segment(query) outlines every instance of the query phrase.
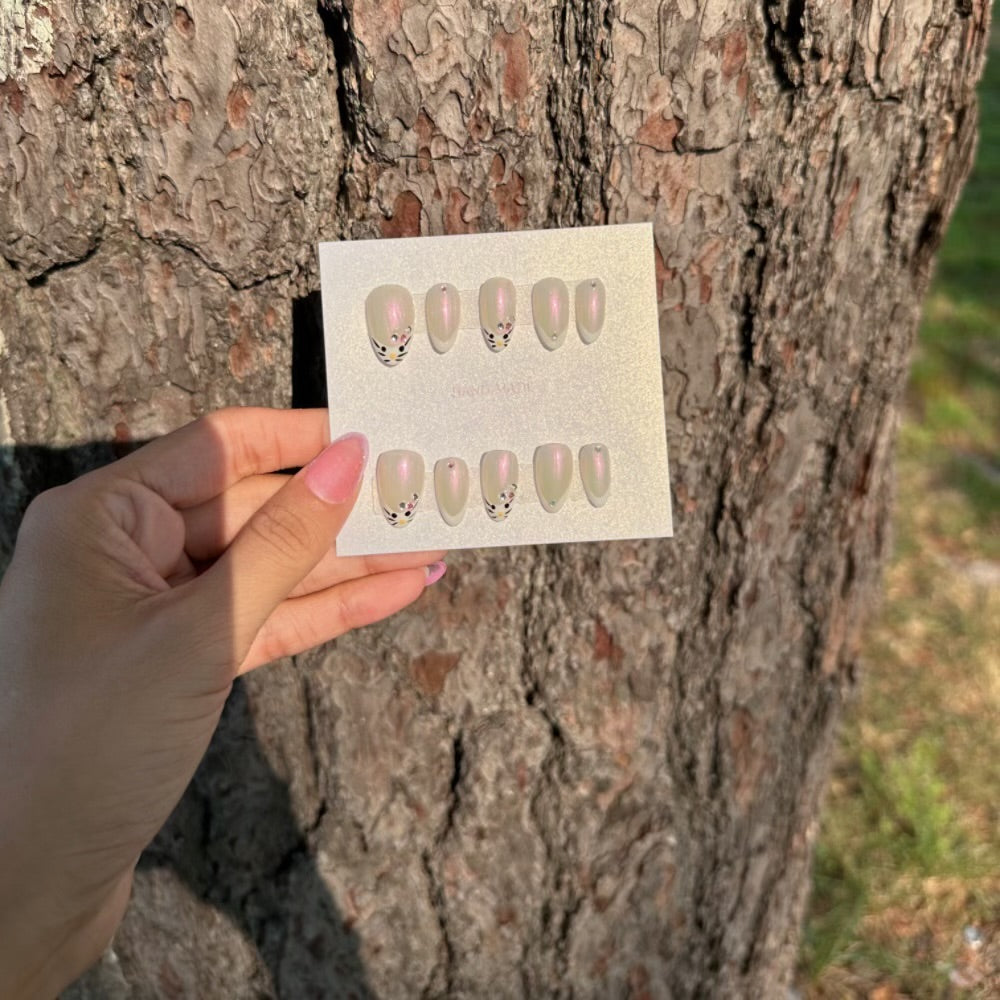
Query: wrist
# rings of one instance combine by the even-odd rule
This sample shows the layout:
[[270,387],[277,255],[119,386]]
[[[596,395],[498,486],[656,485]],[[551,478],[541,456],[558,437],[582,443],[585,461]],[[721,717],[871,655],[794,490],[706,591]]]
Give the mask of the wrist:
[[9,895],[0,884],[0,996],[7,1000],[45,1000],[56,997],[97,961],[110,942],[127,903],[131,885],[131,871],[114,889],[103,905],[88,913],[75,915],[60,912],[61,906],[47,906],[43,900],[16,893]]

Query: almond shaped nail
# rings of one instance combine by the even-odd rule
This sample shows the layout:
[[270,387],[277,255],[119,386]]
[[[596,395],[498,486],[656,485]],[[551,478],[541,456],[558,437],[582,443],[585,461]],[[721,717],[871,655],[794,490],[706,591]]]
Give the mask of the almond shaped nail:
[[504,521],[511,513],[517,490],[518,464],[516,455],[510,451],[494,450],[483,454],[480,465],[480,476],[482,495],[487,514],[493,521]]
[[575,309],[577,328],[580,336],[585,344],[592,344],[601,334],[605,318],[606,295],[604,283],[598,277],[578,282],[575,292]]
[[569,292],[565,283],[558,278],[550,277],[536,282],[532,288],[531,299],[533,319],[536,331],[543,345],[550,350],[555,350],[564,342],[568,328],[569,316]]
[[407,354],[412,340],[414,320],[414,304],[410,292],[403,286],[390,284],[380,286],[368,294],[365,304],[366,319],[369,338],[376,356],[382,364],[392,367],[400,363]]
[[467,464],[461,459],[456,457],[447,457],[436,462],[434,470],[434,483],[437,506],[443,520],[450,526],[457,526],[463,518],[469,496],[469,472]]
[[435,351],[441,354],[446,353],[455,343],[460,324],[461,304],[459,290],[451,283],[441,283],[433,286],[428,292],[425,299],[425,311],[427,328],[430,341]]
[[480,288],[479,297],[480,322],[483,335],[492,352],[499,352],[509,345],[516,314],[516,292],[514,284],[509,278],[496,277],[487,280]]
[[395,527],[405,526],[413,520],[424,487],[424,462],[422,456],[415,452],[406,450],[392,450],[379,454],[376,466],[376,485],[380,504],[386,520]]
[[611,480],[610,457],[606,445],[594,443],[586,445],[579,451],[579,464],[581,480],[589,502],[595,507],[602,507],[606,502],[610,494]]
[[573,469],[573,458],[570,448],[563,444],[552,443],[540,446],[535,450],[533,464],[536,489],[544,509],[551,513],[557,512],[563,505],[571,484]]

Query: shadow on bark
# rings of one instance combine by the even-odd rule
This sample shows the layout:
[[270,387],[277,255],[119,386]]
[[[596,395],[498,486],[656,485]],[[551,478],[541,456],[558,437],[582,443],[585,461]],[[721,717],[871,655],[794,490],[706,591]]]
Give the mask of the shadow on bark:
[[332,899],[310,852],[306,832],[296,823],[287,786],[272,770],[258,742],[245,686],[236,682],[209,748],[185,795],[162,830],[140,859],[139,871],[163,866],[177,874],[197,897],[224,913],[255,947],[268,970],[276,996],[371,997],[356,938]]

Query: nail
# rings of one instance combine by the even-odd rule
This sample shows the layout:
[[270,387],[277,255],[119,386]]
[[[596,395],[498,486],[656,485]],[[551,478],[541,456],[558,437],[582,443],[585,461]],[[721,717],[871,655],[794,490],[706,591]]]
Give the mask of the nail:
[[439,581],[445,574],[447,569],[446,564],[442,561],[438,561],[431,564],[425,568],[426,577],[424,587],[428,587]]
[[417,452],[403,450],[391,450],[379,455],[376,466],[376,483],[380,504],[386,520],[393,526],[405,526],[413,520],[423,490],[424,476],[424,460]]
[[606,502],[610,493],[611,480],[610,457],[606,446],[599,444],[589,444],[580,449],[579,462],[581,479],[589,502],[595,507],[602,507]]
[[399,364],[407,354],[411,342],[414,320],[414,304],[410,292],[403,286],[390,284],[377,287],[367,296],[365,304],[366,319],[370,342],[379,361],[390,368]]
[[536,449],[534,456],[534,475],[537,492],[545,510],[552,513],[557,512],[564,504],[571,482],[573,470],[573,460],[571,451],[566,445],[553,443],[540,446]]
[[592,344],[600,335],[605,320],[606,290],[600,279],[592,278],[578,283],[575,292],[575,305],[576,321],[579,334],[585,344]]
[[532,289],[531,298],[533,319],[536,331],[543,345],[550,350],[554,350],[561,346],[565,338],[568,327],[569,315],[569,293],[566,284],[558,278],[550,277],[536,282]]
[[518,465],[516,455],[509,451],[498,450],[485,453],[481,458],[480,477],[483,500],[487,514],[493,521],[503,521],[511,512],[517,489]]
[[490,349],[495,352],[501,351],[509,344],[516,313],[516,290],[509,278],[496,277],[487,280],[480,288],[479,299],[480,322],[483,335]]
[[349,433],[337,439],[329,445],[307,465],[304,471],[304,481],[308,489],[317,497],[327,503],[338,504],[348,501],[354,494],[367,462],[369,446],[367,438],[362,433]]
[[425,301],[426,324],[430,341],[435,351],[441,354],[445,353],[454,345],[460,323],[461,303],[459,290],[453,285],[448,283],[442,283],[433,286],[428,292]]
[[435,462],[434,477],[435,494],[439,511],[444,521],[450,526],[457,526],[463,518],[467,503],[469,491],[469,472],[467,464],[461,459],[456,457],[448,457]]

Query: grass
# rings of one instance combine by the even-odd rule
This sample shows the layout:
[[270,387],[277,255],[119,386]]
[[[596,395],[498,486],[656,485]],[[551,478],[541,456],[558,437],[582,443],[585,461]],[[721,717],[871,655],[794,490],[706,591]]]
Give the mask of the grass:
[[911,373],[899,443],[895,551],[885,576],[885,604],[867,634],[861,695],[847,723],[823,815],[814,864],[813,891],[800,962],[800,991],[810,998],[984,998],[1000,996],[1000,76],[1000,31],[995,31],[981,92],[981,141],[976,167],[943,245]]

